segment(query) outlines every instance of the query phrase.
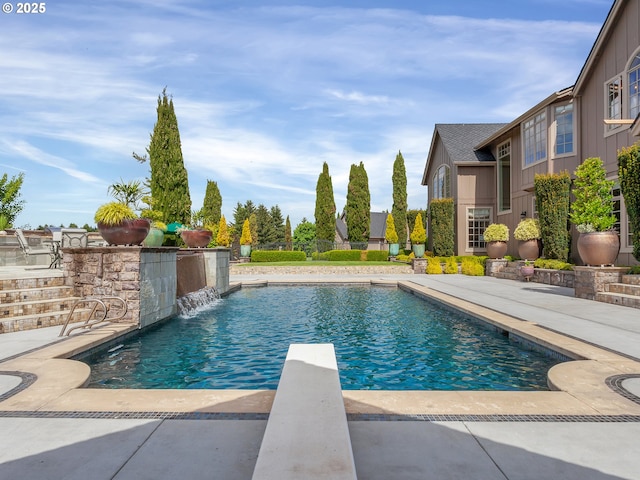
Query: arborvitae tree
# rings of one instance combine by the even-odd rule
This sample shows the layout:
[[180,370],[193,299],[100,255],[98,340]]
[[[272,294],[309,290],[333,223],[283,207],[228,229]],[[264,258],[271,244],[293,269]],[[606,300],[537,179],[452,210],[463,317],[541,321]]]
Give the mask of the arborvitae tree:
[[218,231],[216,237],[216,245],[221,246],[228,247],[231,243],[226,221],[224,214],[220,216]]
[[569,235],[568,220],[570,204],[570,192],[571,180],[568,172],[564,171],[560,173],[544,174],[536,174],[534,178],[534,189],[542,242],[544,249],[544,256],[549,259],[566,261],[569,253]]
[[284,221],[279,205],[271,206],[270,212],[271,222],[273,226],[275,234],[275,242],[282,243],[285,241],[285,228]]
[[189,192],[188,175],[184,165],[177,119],[174,110],[173,101],[166,95],[166,87],[158,98],[157,119],[145,157],[133,154],[136,160],[143,162],[149,158],[151,175],[149,185],[155,209],[163,213],[163,222],[168,223],[176,221],[182,223],[188,224],[191,216],[191,201]]
[[290,220],[288,215],[286,218],[285,227],[285,238],[286,250],[292,250],[292,233]]
[[392,185],[393,183],[393,200],[392,213],[396,230],[398,237],[398,242],[403,248],[406,244],[407,234],[407,184],[406,171],[402,154],[399,152],[396,157],[393,166]]
[[640,142],[630,147],[621,149],[618,153],[618,165],[620,184],[624,199],[630,223],[633,248],[633,255],[636,260],[640,261]]
[[430,233],[431,239],[431,243],[434,255],[447,257],[454,255],[455,246],[454,243],[455,239],[454,222],[454,206],[452,198],[444,198],[442,199],[435,199],[431,201],[430,206],[431,229]]
[[336,234],[336,209],[331,178],[329,174],[329,168],[326,162],[323,165],[323,170],[319,177],[317,182],[316,193],[315,218],[316,238],[319,240],[325,240],[329,242],[333,242]]
[[201,210],[204,225],[216,225],[219,223],[221,215],[222,199],[219,189],[215,181],[207,180],[207,185],[202,209]]
[[361,161],[359,165],[351,164],[349,180],[345,213],[346,213],[347,235],[350,243],[368,243],[370,232],[370,196],[368,183],[368,179],[364,165]]

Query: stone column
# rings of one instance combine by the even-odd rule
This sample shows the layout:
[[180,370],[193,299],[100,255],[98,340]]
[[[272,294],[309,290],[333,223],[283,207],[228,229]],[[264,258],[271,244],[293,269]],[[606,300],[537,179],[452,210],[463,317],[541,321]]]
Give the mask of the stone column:
[[622,276],[628,272],[628,267],[604,267],[574,266],[575,278],[575,297],[585,299],[594,300],[597,293],[605,291],[605,285],[612,283],[620,283],[622,280]]

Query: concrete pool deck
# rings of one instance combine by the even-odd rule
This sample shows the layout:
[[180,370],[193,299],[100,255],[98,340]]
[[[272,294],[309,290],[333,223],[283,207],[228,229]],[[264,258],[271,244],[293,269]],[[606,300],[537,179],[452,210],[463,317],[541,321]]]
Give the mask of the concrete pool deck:
[[[594,384],[593,369],[560,376],[559,382],[574,381],[576,392],[431,392],[427,395],[405,394],[403,399],[390,393],[379,394],[376,401],[370,401],[369,392],[343,392],[358,479],[422,478],[571,478],[590,479],[637,478],[640,462],[635,454],[640,433],[640,406],[632,396],[640,394],[640,385],[635,366],[640,354],[640,311],[573,298],[572,289],[483,277],[404,275],[325,276],[237,275],[230,280],[255,285],[266,283],[296,283],[300,281],[383,283],[405,281],[514,316],[524,329],[534,322],[552,336],[559,332],[604,347],[596,364],[630,375],[617,383],[630,395],[628,399],[600,381],[612,371],[596,372]],[[131,406],[129,397],[104,391],[101,400],[81,389],[58,391],[49,387],[46,399],[39,393],[24,402],[40,406],[26,413],[15,404],[16,394],[0,403],[0,478],[86,478],[89,472],[91,478],[251,478],[265,426],[272,393],[243,396],[246,410],[238,409],[238,398],[213,398],[211,391],[202,400],[207,407],[194,410],[192,405],[173,410],[177,404],[186,402],[180,392],[140,394]],[[14,357],[0,364],[2,372],[21,358],[14,355],[56,341],[59,327],[34,331],[0,335],[0,359]],[[168,402],[174,412],[192,412],[182,416],[135,415],[127,419],[127,412],[163,410],[162,402]],[[16,386],[16,376],[0,376],[0,395]],[[31,352],[29,362],[39,368],[44,363],[44,349]],[[66,343],[80,341],[74,338],[46,348],[67,349]],[[586,405],[583,399],[590,396],[596,404]]]

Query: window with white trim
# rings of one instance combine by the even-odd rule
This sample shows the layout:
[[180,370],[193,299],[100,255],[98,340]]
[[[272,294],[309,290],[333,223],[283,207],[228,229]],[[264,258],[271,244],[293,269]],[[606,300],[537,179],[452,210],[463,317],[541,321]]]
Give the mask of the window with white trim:
[[469,251],[486,250],[486,244],[484,238],[484,231],[492,222],[492,209],[489,207],[475,207],[471,208],[467,208],[467,250]]
[[[619,75],[608,82],[605,86],[606,99],[605,112],[605,119],[616,120],[622,118],[622,101],[621,97],[622,89],[622,80]],[[606,126],[608,130],[612,130],[618,128],[621,124],[610,124]]]
[[450,167],[446,165],[441,165],[437,170],[433,177],[433,199],[451,198],[450,175]]
[[546,112],[542,111],[525,121],[522,128],[523,130],[524,156],[524,166],[526,167],[543,160],[546,159],[547,141]]
[[498,146],[497,151],[497,167],[498,205],[498,210],[501,212],[510,210],[511,208],[510,198],[511,194],[511,143],[510,140]]
[[628,79],[629,113],[628,118],[635,119],[640,112],[640,53],[637,53],[630,63],[627,73],[628,73]]
[[574,153],[574,133],[573,110],[573,103],[568,103],[568,104],[556,106],[554,110],[555,114],[556,127],[555,144],[555,155],[564,155]]

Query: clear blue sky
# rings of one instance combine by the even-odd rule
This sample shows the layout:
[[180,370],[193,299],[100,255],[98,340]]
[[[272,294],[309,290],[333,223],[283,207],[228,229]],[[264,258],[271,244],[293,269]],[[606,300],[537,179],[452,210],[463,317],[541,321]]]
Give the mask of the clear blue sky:
[[552,93],[574,83],[611,6],[613,0],[418,0],[250,1],[236,0],[121,0],[77,2],[47,1],[45,14],[0,14],[0,173],[26,173],[21,197],[27,203],[15,226],[92,224],[97,206],[111,199],[106,191],[110,183],[147,178],[150,166],[133,161],[132,152],[144,153],[156,119],[156,99],[165,86],[174,99],[194,209],[201,208],[207,180],[217,181],[223,200],[223,214],[231,221],[237,201],[279,206],[295,227],[304,216],[314,221],[315,187],[324,161],[328,162],[338,211],[344,207],[350,164],[364,162],[369,177],[372,211],[392,209],[391,167],[398,151],[402,151],[408,174],[409,208],[426,208],[426,189],[420,182],[435,123],[509,122]]

